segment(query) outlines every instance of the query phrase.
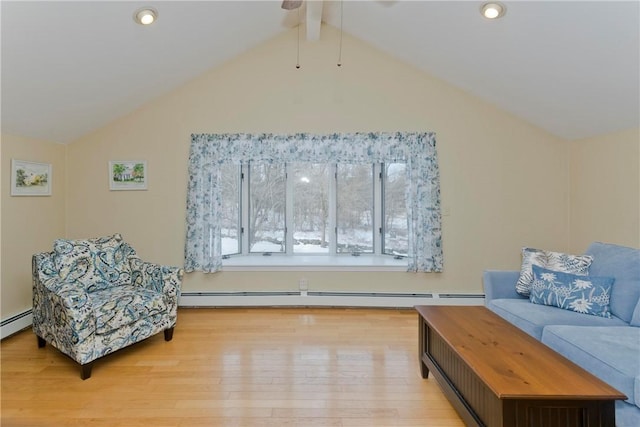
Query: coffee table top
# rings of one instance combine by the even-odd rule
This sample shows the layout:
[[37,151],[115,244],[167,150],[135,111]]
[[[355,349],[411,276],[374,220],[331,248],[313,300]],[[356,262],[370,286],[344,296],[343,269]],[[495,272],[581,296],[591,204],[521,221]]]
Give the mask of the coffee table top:
[[626,396],[500,317],[483,306],[415,306],[416,309],[432,330],[436,332],[500,399],[520,398],[541,399],[556,399],[571,396],[577,399],[624,400]]

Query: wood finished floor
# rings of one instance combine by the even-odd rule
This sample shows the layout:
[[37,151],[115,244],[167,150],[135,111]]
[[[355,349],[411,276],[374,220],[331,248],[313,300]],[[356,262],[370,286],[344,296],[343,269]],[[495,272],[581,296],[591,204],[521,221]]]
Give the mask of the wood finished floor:
[[172,342],[165,342],[162,333],[97,361],[90,379],[81,381],[77,364],[49,345],[39,350],[32,330],[26,330],[1,341],[1,427],[86,426],[113,427],[296,426],[307,427],[330,426],[357,427],[394,426],[459,427],[465,426],[442,393],[435,379],[422,379],[419,371],[417,341],[417,313],[412,310],[311,308],[270,308],[224,309],[179,309],[177,325]]

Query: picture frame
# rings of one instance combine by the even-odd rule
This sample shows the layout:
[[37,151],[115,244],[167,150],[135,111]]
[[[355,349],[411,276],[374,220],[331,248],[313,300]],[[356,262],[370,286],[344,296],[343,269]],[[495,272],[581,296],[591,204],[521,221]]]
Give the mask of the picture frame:
[[109,161],[109,186],[110,190],[147,190],[147,162],[144,160],[128,160],[126,161]]
[[48,163],[41,163],[15,159],[11,159],[11,196],[51,196],[52,192],[52,165]]

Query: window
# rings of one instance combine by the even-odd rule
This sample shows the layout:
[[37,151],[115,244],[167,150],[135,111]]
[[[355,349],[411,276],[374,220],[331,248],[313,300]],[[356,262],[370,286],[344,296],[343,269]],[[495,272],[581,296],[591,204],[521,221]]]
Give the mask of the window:
[[240,166],[228,163],[221,166],[220,174],[221,184],[221,199],[225,201],[222,205],[221,216],[221,234],[222,254],[227,255],[240,253],[241,249],[241,222],[240,218],[241,206],[241,183]]
[[383,242],[382,253],[398,256],[407,256],[408,240],[408,229],[406,205],[406,183],[405,179],[406,173],[406,165],[398,163],[384,164],[383,183]]
[[380,256],[384,254],[407,258],[407,271],[440,272],[443,264],[438,169],[435,134],[427,132],[381,132],[377,133],[295,134],[284,135],[264,134],[193,134],[190,148],[186,214],[185,271],[217,272],[222,268],[222,258],[236,254],[271,254],[302,255],[307,254]]
[[[222,228],[224,255],[270,254],[348,254],[358,256],[362,254],[384,254],[399,257],[407,256],[407,220],[404,192],[404,164],[362,164],[294,163],[287,164],[249,162],[241,167],[222,166],[222,173],[230,175],[221,177],[222,211],[224,215]],[[248,194],[248,204],[240,203],[243,194]],[[244,212],[241,206],[248,206]],[[248,236],[241,236],[246,231]]]
[[[286,225],[285,216],[286,212],[285,205],[286,190],[285,185],[285,169],[283,165],[268,163],[251,163],[249,168],[248,181],[249,206],[248,217],[248,231],[249,235],[248,242],[249,252],[285,252],[285,235]],[[226,201],[222,199],[223,207]]]
[[331,183],[330,178],[332,169],[331,165],[311,163],[297,163],[290,165],[288,174],[293,189],[292,193],[293,219],[292,225],[293,235],[292,247],[293,253],[300,254],[329,253],[330,231],[330,191]]
[[350,253],[355,255],[363,253],[374,253],[374,238],[375,222],[374,192],[373,165],[347,164],[338,164],[336,178],[337,190],[337,216],[336,220],[337,248],[337,253]]

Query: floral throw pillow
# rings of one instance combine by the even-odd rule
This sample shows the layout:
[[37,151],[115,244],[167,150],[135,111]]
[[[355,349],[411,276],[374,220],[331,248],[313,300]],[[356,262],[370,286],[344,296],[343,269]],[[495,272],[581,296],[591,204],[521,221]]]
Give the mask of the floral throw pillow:
[[600,277],[584,276],[554,271],[533,265],[532,269],[533,275],[530,297],[531,303],[553,306],[581,313],[610,318],[611,316],[609,307],[611,290],[614,281],[613,277]]
[[588,275],[589,269],[593,259],[590,255],[574,255],[525,247],[522,250],[522,262],[520,275],[516,284],[516,292],[523,296],[528,297],[530,293],[530,288],[533,277],[532,272],[532,265],[537,265],[551,270],[580,275]]

